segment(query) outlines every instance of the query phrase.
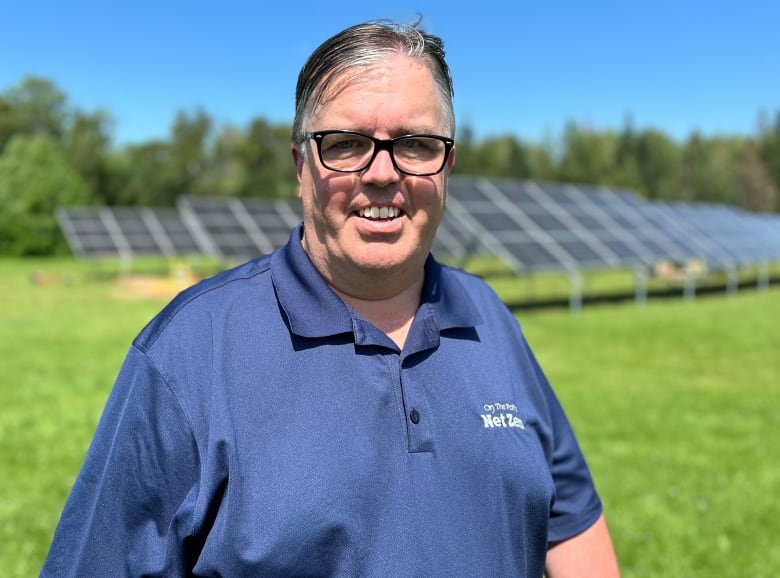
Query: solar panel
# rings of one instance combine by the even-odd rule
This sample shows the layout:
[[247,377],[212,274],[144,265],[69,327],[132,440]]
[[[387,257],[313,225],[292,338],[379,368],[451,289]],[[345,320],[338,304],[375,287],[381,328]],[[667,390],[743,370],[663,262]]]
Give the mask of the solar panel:
[[762,214],[754,214],[746,217],[747,227],[754,233],[750,236],[753,240],[753,246],[756,248],[757,256],[761,261],[769,261],[780,260],[780,216],[776,215]]
[[[189,196],[180,198],[177,205],[192,221],[198,221],[198,228],[211,238],[214,254],[222,258],[239,259],[248,259],[273,250],[286,244],[292,230],[303,218],[300,201],[276,200],[253,198],[232,198],[228,199]],[[471,253],[474,233],[448,210],[441,221],[434,247],[435,254],[446,258],[463,259]]]
[[303,217],[300,203],[296,201],[258,199],[254,198],[249,198],[240,200],[244,209],[258,228],[264,235],[273,250],[286,244],[294,227],[302,221]]
[[[516,268],[523,271],[542,270],[574,270],[578,268],[614,266],[620,262],[620,258],[595,235],[576,221],[563,205],[558,204],[554,196],[548,194],[534,183],[513,181],[492,181],[485,179],[451,179],[449,188],[450,202],[454,199],[460,209],[471,216],[486,235],[502,246],[504,253],[509,255]],[[516,235],[521,230],[525,235],[522,239]]]
[[[757,215],[721,205],[648,201],[629,191],[595,186],[490,179],[455,176],[449,179],[448,202],[434,245],[434,253],[441,258],[463,259],[472,255],[496,255],[516,272],[555,271],[574,272],[585,269],[650,266],[662,261],[688,262],[701,259],[711,269],[731,270],[745,265],[780,260],[780,218],[776,215]],[[58,222],[74,254],[86,256],[152,254],[172,255],[207,254],[227,260],[245,260],[272,251],[286,243],[293,228],[303,219],[299,200],[181,196],[175,209],[141,208],[70,208],[57,211]]]
[[[704,233],[696,223],[697,218],[689,212],[684,210],[682,205],[662,202],[655,202],[648,209],[659,224],[659,226],[663,225],[669,238],[687,249],[686,259],[700,259],[707,263],[709,268],[717,270],[727,269],[738,263],[738,258],[730,248],[722,242],[725,231],[714,230],[707,226],[708,233]],[[699,217],[704,219],[704,213]]]
[[240,199],[197,196],[184,196],[177,199],[177,206],[185,217],[187,222],[203,236],[209,238],[209,252],[218,258],[237,261],[251,258],[273,251],[274,246],[248,213]]
[[114,224],[123,237],[125,246],[130,253],[138,255],[164,255],[168,256],[196,254],[201,252],[201,248],[193,236],[183,223],[178,212],[173,209],[164,209],[116,207],[110,211]]
[[152,235],[157,239],[159,246],[176,255],[190,255],[206,253],[207,244],[200,242],[196,236],[186,225],[180,213],[176,210],[160,209],[147,209],[142,211],[143,217]]
[[728,206],[659,202],[646,200],[629,191],[581,185],[459,178],[450,180],[450,197],[476,221],[484,234],[511,256],[517,271],[558,269],[562,270],[652,265],[664,261],[673,261],[682,264],[703,260],[709,269],[724,270],[759,262],[780,259],[777,217],[758,218]]
[[[552,228],[553,234],[575,258],[578,263],[597,266],[614,267],[624,264],[634,259],[621,259],[620,255],[612,250],[599,236],[600,228],[593,228],[594,220],[586,218],[583,222],[580,217],[584,212],[575,199],[567,193],[567,189],[558,187],[554,185],[538,185],[532,182],[525,182],[524,187],[533,201],[550,213],[555,215],[557,221],[561,224],[561,228]],[[566,231],[574,234],[580,243],[573,242],[567,238]]]
[[198,244],[175,209],[139,207],[71,207],[59,209],[55,214],[69,245],[76,255],[90,257],[108,257],[113,256],[128,257],[132,255],[192,255],[202,253],[204,248]]
[[[561,204],[571,211],[575,219],[585,228],[590,231],[608,247],[620,260],[621,265],[648,264],[656,259],[657,253],[637,236],[636,229],[638,217],[633,209],[635,205],[633,196],[612,191],[607,189],[567,185],[562,188],[566,200]],[[649,237],[655,234],[655,229],[647,231]]]
[[59,225],[73,253],[79,256],[88,256],[117,255],[120,251],[101,216],[107,209],[87,207],[79,207],[77,208],[61,208],[56,211],[56,217]]
[[447,259],[463,262],[471,256],[478,253],[478,248],[480,244],[478,234],[473,225],[459,216],[457,210],[447,207],[438,228],[432,251],[438,258]]
[[[503,255],[514,269],[524,271],[534,268],[561,268],[561,258],[568,259],[566,255],[557,256],[554,250],[535,251],[535,245],[544,245],[548,240],[545,234],[510,200],[505,198],[502,192],[491,182],[484,179],[454,179],[449,180],[448,197],[450,205],[455,207],[459,215],[468,215],[480,238],[492,246],[501,246]],[[520,230],[526,234],[526,241],[508,239],[508,234]]]
[[767,243],[756,223],[749,215],[735,208],[716,205],[696,205],[688,203],[675,203],[668,206],[676,212],[685,225],[710,242],[719,256],[722,263],[726,265],[739,266],[752,263],[772,255],[766,250],[771,244],[771,240]]
[[630,195],[611,192],[607,189],[601,189],[596,205],[603,212],[607,221],[614,223],[614,231],[619,231],[623,238],[631,240],[626,242],[633,248],[637,264],[650,264],[663,260],[686,261],[691,255],[689,244],[669,235],[668,227],[657,218],[652,204],[638,199]]

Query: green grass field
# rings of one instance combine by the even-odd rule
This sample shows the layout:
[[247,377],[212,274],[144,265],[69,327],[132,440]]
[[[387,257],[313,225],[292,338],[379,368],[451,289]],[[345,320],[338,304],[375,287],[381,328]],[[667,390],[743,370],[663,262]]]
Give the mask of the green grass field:
[[[780,575],[780,330],[780,290],[766,292],[744,291],[734,297],[712,296],[685,303],[682,299],[650,301],[647,305],[586,306],[578,316],[563,310],[528,312],[519,315],[527,335],[569,413],[600,489],[625,577],[775,577]],[[87,265],[66,261],[0,261],[0,462],[0,573],[4,576],[36,576],[71,483],[77,472],[108,392],[132,338],[165,301],[160,298],[133,298],[118,293],[115,282],[94,280]],[[42,272],[36,285],[30,281],[35,272]]]

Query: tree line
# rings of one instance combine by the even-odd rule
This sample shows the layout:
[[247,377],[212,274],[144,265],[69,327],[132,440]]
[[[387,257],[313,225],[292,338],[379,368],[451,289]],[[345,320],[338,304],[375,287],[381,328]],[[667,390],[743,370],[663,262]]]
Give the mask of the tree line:
[[[53,215],[56,207],[84,205],[171,206],[179,195],[293,197],[297,184],[290,154],[290,124],[273,124],[258,116],[244,126],[220,125],[204,109],[177,112],[167,138],[115,147],[112,140],[112,117],[104,110],[85,111],[70,103],[67,95],[48,79],[30,76],[0,94],[0,255],[46,255],[66,250]],[[658,129],[635,130],[629,118],[620,130],[595,130],[570,121],[559,136],[540,143],[525,142],[510,134],[477,139],[470,125],[458,129],[456,174],[600,185],[630,189],[647,198],[725,203],[756,211],[780,211],[780,111],[773,118],[760,114],[755,135],[707,137],[694,132],[683,142],[677,142]]]

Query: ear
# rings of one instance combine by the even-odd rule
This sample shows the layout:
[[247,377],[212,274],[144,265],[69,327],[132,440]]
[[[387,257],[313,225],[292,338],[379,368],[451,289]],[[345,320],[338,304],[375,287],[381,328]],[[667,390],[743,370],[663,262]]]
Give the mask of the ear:
[[305,151],[301,150],[304,144],[297,144],[293,143],[291,147],[291,151],[293,162],[295,166],[296,170],[296,174],[299,182],[300,182],[304,164],[305,160]]
[[450,172],[453,170],[455,164],[456,158],[456,147],[453,146],[451,150],[447,160],[446,167],[447,171]]

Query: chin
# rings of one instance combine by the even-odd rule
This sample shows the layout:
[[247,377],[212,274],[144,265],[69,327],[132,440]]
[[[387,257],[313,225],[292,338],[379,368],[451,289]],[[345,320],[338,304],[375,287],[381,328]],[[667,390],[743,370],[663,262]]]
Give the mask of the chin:
[[369,247],[364,247],[359,251],[353,255],[353,261],[358,265],[366,269],[372,269],[378,271],[391,271],[409,264],[411,261],[418,260],[423,263],[427,257],[428,251],[423,252],[419,246],[413,245],[398,246],[393,243],[388,244],[373,244]]
[[359,267],[366,270],[372,270],[378,272],[385,272],[392,271],[407,263],[408,259],[399,256],[389,255],[378,255],[374,256],[362,255],[354,258],[353,262]]

